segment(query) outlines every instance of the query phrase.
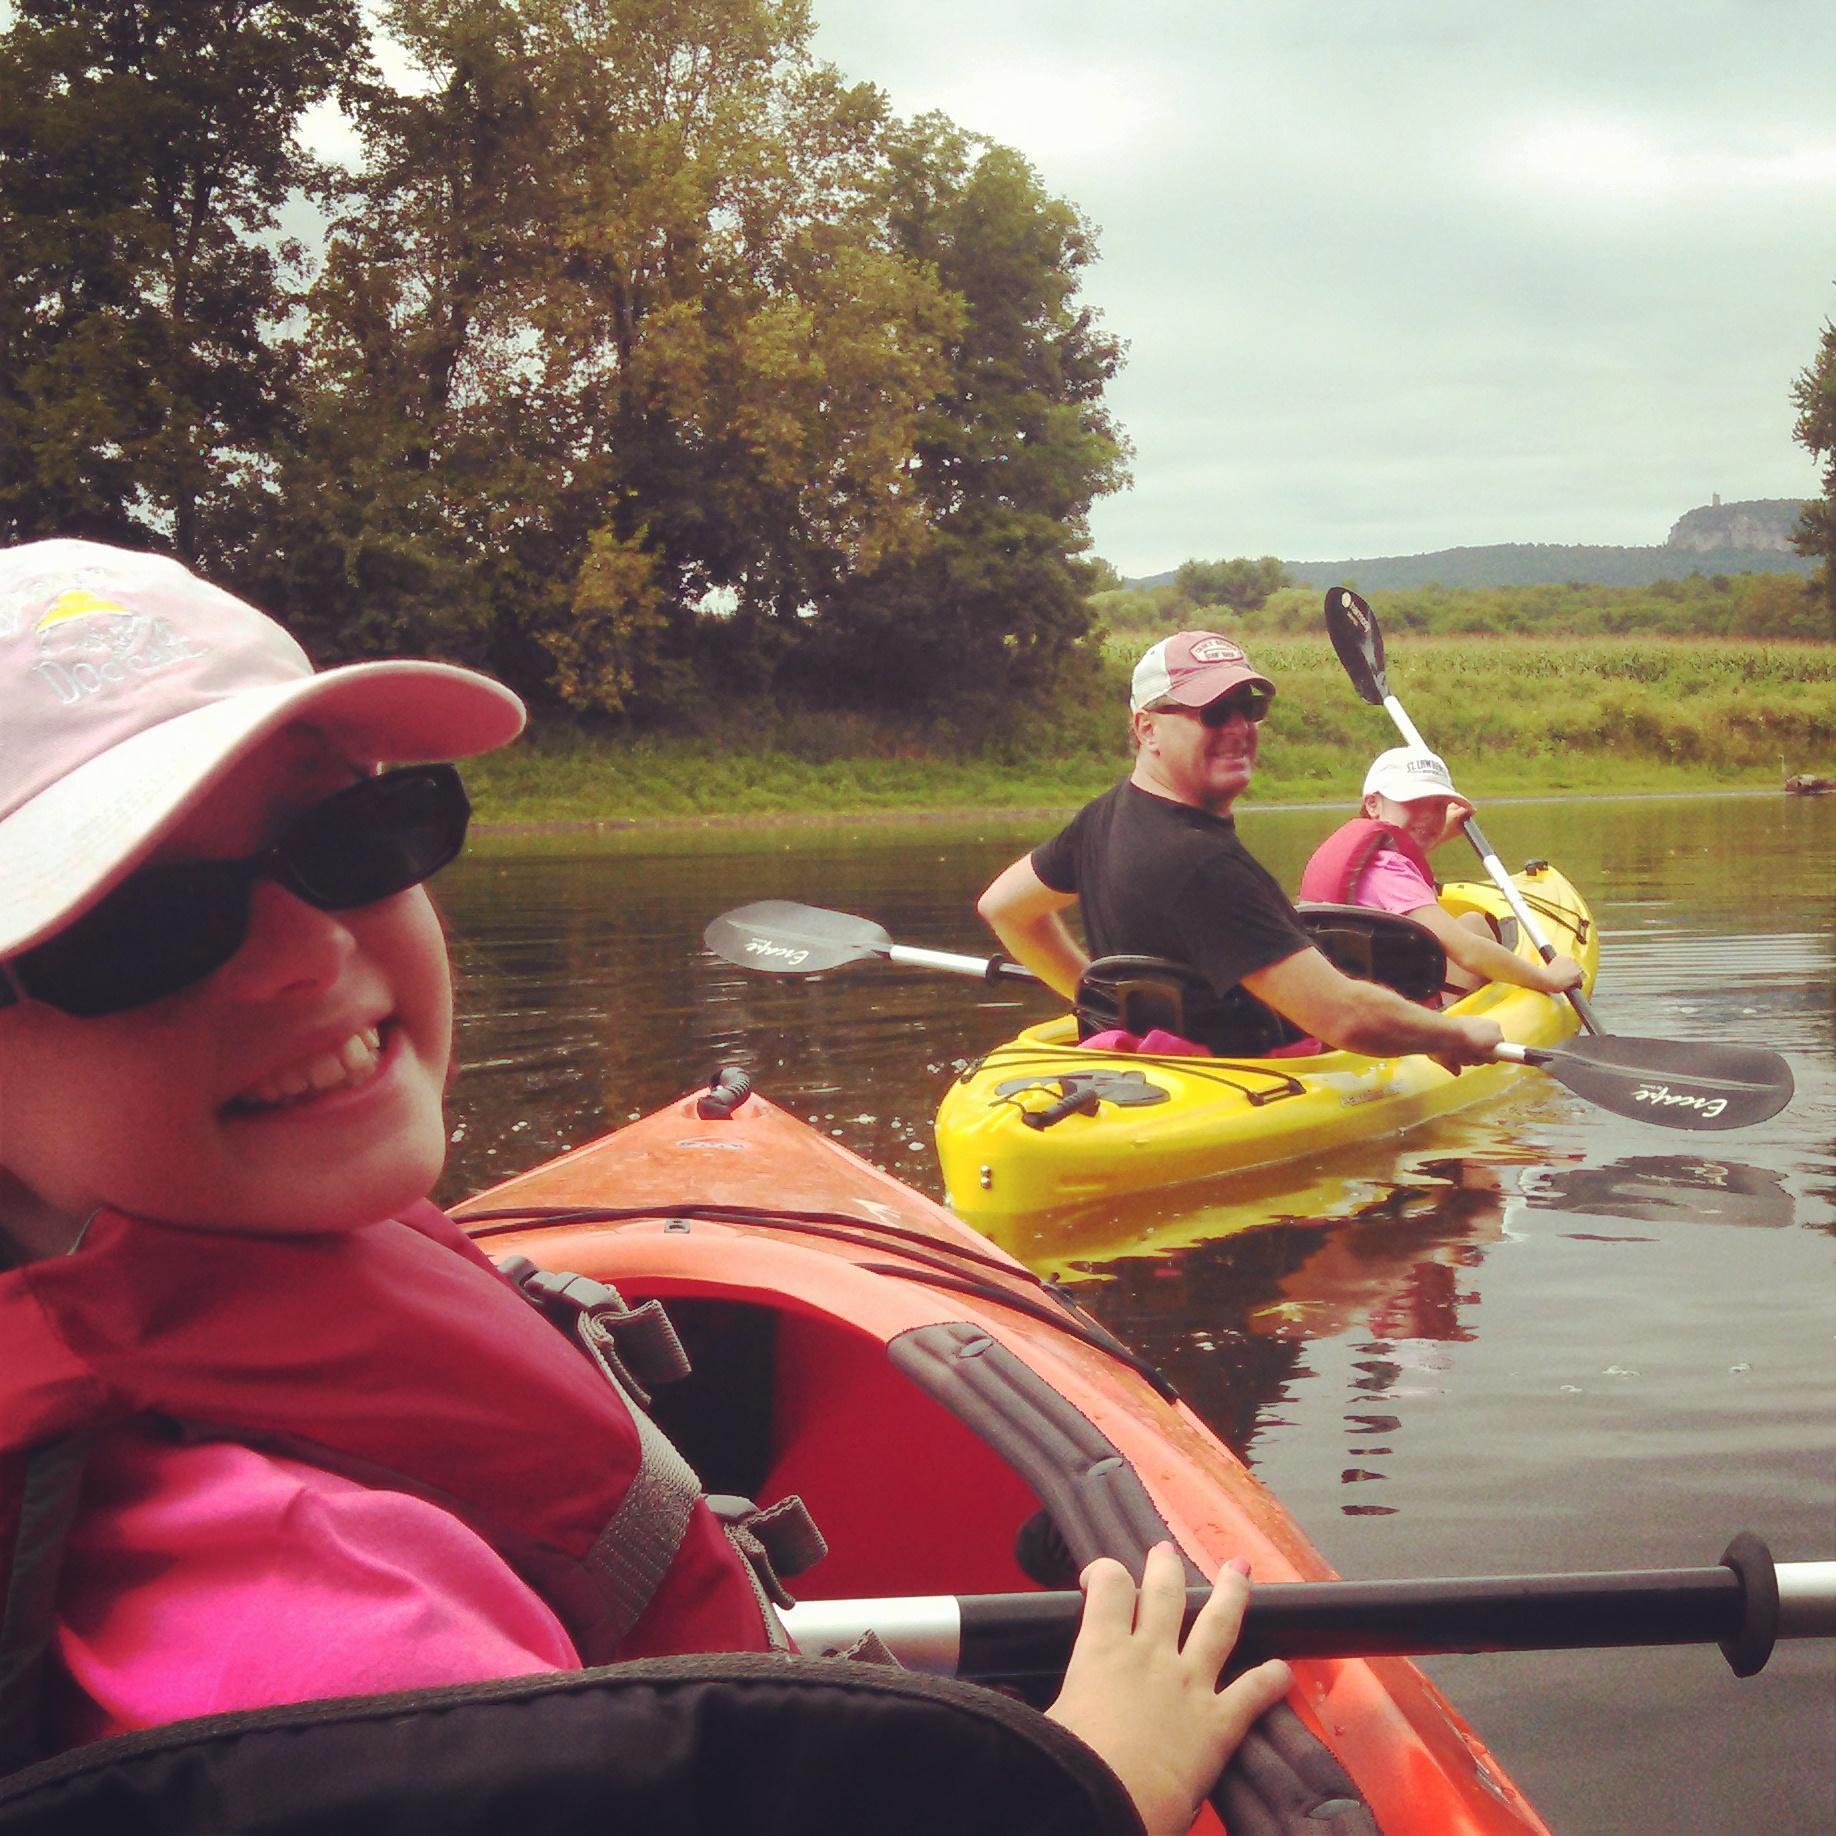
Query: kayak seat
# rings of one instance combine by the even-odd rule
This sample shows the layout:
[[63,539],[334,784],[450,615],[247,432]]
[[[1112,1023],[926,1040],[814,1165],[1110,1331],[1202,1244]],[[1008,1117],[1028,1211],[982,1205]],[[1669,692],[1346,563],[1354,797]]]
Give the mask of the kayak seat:
[[0,1780],[2,1836],[67,1836],[84,1830],[119,1836],[184,1836],[233,1830],[240,1836],[578,1836],[584,1832],[667,1832],[669,1836],[743,1836],[743,1832],[871,1830],[877,1836],[1139,1835],[1141,1823],[1119,1780],[1080,1739],[977,1683],[832,1658],[789,1665],[773,1654],[713,1652],[232,1712],[155,1727],[78,1747]]
[[1205,1046],[1222,1056],[1262,1056],[1303,1039],[1302,1032],[1239,985],[1219,996],[1202,974],[1181,962],[1150,955],[1118,954],[1095,959],[1082,973],[1075,998],[1080,1040],[1115,1029],[1141,1036],[1156,1027]]
[[[1013,1553],[1014,1534],[1042,1501],[1002,1452],[895,1367],[876,1332],[848,1329],[829,1317],[771,1305],[664,1292],[660,1295],[693,1366],[689,1376],[656,1392],[651,1414],[688,1460],[708,1492],[737,1494],[768,1506],[791,1492],[802,1498],[829,1546],[829,1554],[791,1584],[798,1596],[831,1598],[891,1593],[1010,1592],[1029,1584]],[[976,1512],[964,1513],[964,1496],[978,1500]],[[621,1291],[653,1293],[628,1280]]]
[[1411,917],[1366,907],[1325,903],[1304,903],[1295,908],[1320,951],[1341,972],[1355,979],[1380,983],[1413,1002],[1437,1000],[1446,979],[1446,952],[1432,932]]
[[[1139,1035],[1156,1028],[1198,1042],[1220,1056],[1267,1056],[1301,1044],[1308,1036],[1239,984],[1220,996],[1203,975],[1186,964],[1153,955],[1117,954],[1096,959],[1082,973],[1075,998],[1080,1040],[1114,1029]],[[1411,1001],[1438,1004],[1446,977],[1446,952],[1432,932],[1410,917],[1359,906],[1309,902],[1295,908],[1317,947],[1339,971],[1356,979],[1381,983]]]

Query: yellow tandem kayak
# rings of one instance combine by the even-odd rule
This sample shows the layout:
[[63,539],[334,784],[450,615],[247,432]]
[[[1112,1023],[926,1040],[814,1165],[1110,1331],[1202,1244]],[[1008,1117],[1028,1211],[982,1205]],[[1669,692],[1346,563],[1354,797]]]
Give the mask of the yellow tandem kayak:
[[[981,1227],[1300,1160],[1367,1141],[1388,1140],[1421,1121],[1499,1095],[1524,1074],[1524,1067],[1503,1063],[1467,1068],[1457,1079],[1424,1056],[1373,1059],[1343,1051],[1265,1058],[1163,1057],[1088,1049],[1078,1044],[1076,1017],[1067,1015],[1027,1029],[971,1065],[945,1094],[936,1119],[936,1138],[946,1191],[953,1210]],[[1600,954],[1597,931],[1586,903],[1561,872],[1537,862],[1512,877],[1554,949],[1581,962],[1591,992]],[[1507,1042],[1548,1047],[1574,1035],[1580,1023],[1570,1002],[1511,984],[1489,984],[1460,999],[1448,1011],[1497,1021]],[[1492,883],[1447,884],[1439,901],[1449,913],[1481,912],[1521,954],[1534,961],[1535,947],[1519,934],[1506,899]],[[1042,1113],[1081,1093],[1087,1106],[1041,1125]]]

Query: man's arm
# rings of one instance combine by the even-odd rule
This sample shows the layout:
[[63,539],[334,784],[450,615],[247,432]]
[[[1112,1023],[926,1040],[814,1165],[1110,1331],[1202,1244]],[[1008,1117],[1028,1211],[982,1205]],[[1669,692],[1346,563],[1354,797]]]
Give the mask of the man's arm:
[[1531,961],[1506,948],[1495,939],[1463,924],[1438,904],[1427,904],[1405,914],[1431,931],[1441,943],[1449,960],[1484,981],[1503,982],[1557,995],[1580,985],[1584,975],[1579,964],[1560,953],[1549,962]]
[[1091,959],[1078,945],[1063,921],[1062,911],[1074,902],[1074,895],[1057,892],[1043,884],[1032,865],[1030,855],[1023,855],[1000,873],[981,894],[976,909],[1012,957],[1039,975],[1048,985],[1069,999],[1074,997],[1079,978]]
[[1243,985],[1267,1005],[1330,1045],[1367,1056],[1428,1055],[1456,1074],[1460,1066],[1487,1062],[1503,1033],[1494,1021],[1445,1015],[1406,1000],[1388,988],[1342,975],[1317,949],[1307,948],[1243,977]]

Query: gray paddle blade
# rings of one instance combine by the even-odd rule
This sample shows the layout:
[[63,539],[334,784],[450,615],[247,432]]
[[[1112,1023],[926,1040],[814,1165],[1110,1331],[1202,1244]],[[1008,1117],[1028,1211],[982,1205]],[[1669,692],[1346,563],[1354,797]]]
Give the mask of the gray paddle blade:
[[1578,1038],[1550,1051],[1543,1067],[1578,1095],[1623,1115],[1690,1132],[1711,1132],[1750,1126],[1773,1117],[1790,1102],[1795,1084],[1786,1059],[1763,1048],[1606,1035]]
[[887,955],[892,946],[890,937],[879,924],[853,915],[784,901],[761,901],[724,913],[710,922],[702,936],[708,950],[735,965],[771,974],[811,975],[872,957]]
[[1328,632],[1335,651],[1357,694],[1368,703],[1379,706],[1387,693],[1382,632],[1373,613],[1363,598],[1349,588],[1338,587],[1327,590],[1324,605]]

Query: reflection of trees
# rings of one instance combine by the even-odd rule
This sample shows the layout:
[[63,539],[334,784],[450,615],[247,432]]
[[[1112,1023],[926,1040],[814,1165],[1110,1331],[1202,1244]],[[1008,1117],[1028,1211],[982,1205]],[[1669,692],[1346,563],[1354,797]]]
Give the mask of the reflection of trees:
[[1124,1257],[1103,1266],[1102,1279],[1078,1290],[1079,1301],[1166,1372],[1199,1415],[1245,1459],[1260,1428],[1273,1422],[1291,1381],[1313,1375],[1303,1362],[1307,1343],[1354,1332],[1367,1336],[1356,1382],[1357,1408],[1346,1417],[1356,1452],[1388,1452],[1369,1442],[1401,1425],[1392,1413],[1370,1406],[1424,1357],[1397,1353],[1399,1340],[1423,1346],[1474,1338],[1467,1311],[1478,1299],[1464,1280],[1498,1236],[1503,1218],[1497,1166],[1448,1158],[1419,1169],[1429,1183],[1405,1183],[1346,1217],[1297,1218],[1197,1243],[1161,1256]]

